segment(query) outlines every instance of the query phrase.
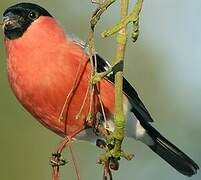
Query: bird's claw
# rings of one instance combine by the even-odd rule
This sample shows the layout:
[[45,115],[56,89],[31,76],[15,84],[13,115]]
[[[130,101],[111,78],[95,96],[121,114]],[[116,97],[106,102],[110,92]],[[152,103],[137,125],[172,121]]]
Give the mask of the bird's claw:
[[96,142],[96,146],[102,149],[105,149],[107,146],[106,142],[102,139],[97,139]]
[[114,170],[118,170],[119,166],[119,161],[121,158],[125,158],[127,160],[132,160],[134,156],[134,154],[125,153],[124,151],[115,151],[114,149],[114,145],[112,144],[107,144],[104,140],[100,139],[97,139],[96,143],[96,147],[97,146],[100,148],[105,150],[105,153],[100,156],[97,163],[99,164],[103,164],[108,161],[109,163],[109,165],[110,169]]
[[58,166],[56,167],[63,166],[68,163],[61,155],[61,153],[59,153],[55,152],[57,153],[52,153],[52,158],[50,160],[50,165],[53,167]]

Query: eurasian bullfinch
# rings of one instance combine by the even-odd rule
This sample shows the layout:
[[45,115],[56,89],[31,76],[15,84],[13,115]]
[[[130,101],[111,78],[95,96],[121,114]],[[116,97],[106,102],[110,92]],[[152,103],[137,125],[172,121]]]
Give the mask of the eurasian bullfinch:
[[[79,139],[92,141],[98,137],[94,134],[93,130],[87,128],[85,123],[89,110],[89,96],[87,93],[91,76],[91,67],[88,53],[80,42],[73,39],[66,35],[64,31],[59,24],[49,12],[43,8],[35,4],[29,3],[20,3],[8,8],[3,14],[3,26],[5,37],[5,44],[7,55],[7,64],[8,78],[12,89],[19,102],[43,125],[61,136],[71,135],[76,132],[81,131],[75,138]],[[128,137],[131,137],[144,143],[173,167],[182,174],[189,176],[195,174],[199,168],[195,162],[159,133],[152,125],[153,120],[149,113],[140,99],[137,93],[124,77],[123,83],[124,99],[124,109],[126,120],[126,133]],[[114,130],[113,116],[114,110],[114,75],[111,73],[98,83],[99,94],[103,103],[107,120],[105,124],[110,131]],[[100,72],[106,71],[110,66],[108,62],[103,59],[97,53],[97,71]],[[92,112],[95,114],[102,111],[99,101],[94,97]],[[58,120],[66,99],[71,90],[71,95],[65,109],[61,120]],[[78,80],[75,87],[75,79]]]

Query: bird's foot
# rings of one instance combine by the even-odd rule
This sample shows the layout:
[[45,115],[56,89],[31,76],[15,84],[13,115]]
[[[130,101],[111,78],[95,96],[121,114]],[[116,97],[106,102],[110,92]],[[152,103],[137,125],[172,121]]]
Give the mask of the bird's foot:
[[52,156],[50,160],[50,165],[53,167],[58,166],[56,167],[63,166],[66,164],[67,164],[67,162],[61,155],[61,153],[55,152],[57,153],[52,153]]
[[127,160],[132,160],[134,156],[133,154],[126,153],[123,151],[116,148],[115,149],[115,145],[111,144],[107,144],[107,142],[101,139],[97,139],[96,143],[96,147],[97,146],[102,149],[105,150],[105,154],[104,152],[99,158],[97,163],[99,164],[103,164],[105,167],[108,162],[109,168],[109,169],[114,170],[118,170],[119,168],[119,161],[122,157],[126,159]]
[[[109,150],[102,154],[99,158],[98,163],[101,164],[102,164],[108,160],[112,160],[111,159],[113,160],[113,165],[114,163],[114,159],[117,163],[121,158],[125,158],[127,160],[132,160],[134,156],[134,154],[126,153],[122,150],[120,151],[114,150],[116,149],[113,149]],[[114,170],[116,169],[110,168]]]

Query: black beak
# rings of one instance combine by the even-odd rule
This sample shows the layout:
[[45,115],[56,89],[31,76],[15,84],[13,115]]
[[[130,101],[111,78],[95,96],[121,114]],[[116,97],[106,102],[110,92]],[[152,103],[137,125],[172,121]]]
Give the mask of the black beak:
[[21,26],[19,22],[20,17],[19,16],[14,14],[10,12],[8,12],[8,13],[4,15],[3,20],[3,28],[6,30],[10,30],[18,28],[22,27]]

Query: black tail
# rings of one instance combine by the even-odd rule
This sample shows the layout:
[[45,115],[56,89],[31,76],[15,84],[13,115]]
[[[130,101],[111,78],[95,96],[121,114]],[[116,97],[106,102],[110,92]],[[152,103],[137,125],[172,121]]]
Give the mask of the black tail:
[[179,149],[165,138],[154,128],[149,124],[144,124],[145,126],[145,128],[150,136],[151,136],[155,143],[154,145],[150,146],[149,147],[162,158],[178,171],[183,174],[187,176],[191,176],[197,173],[197,171],[199,168],[199,167],[195,162]]

